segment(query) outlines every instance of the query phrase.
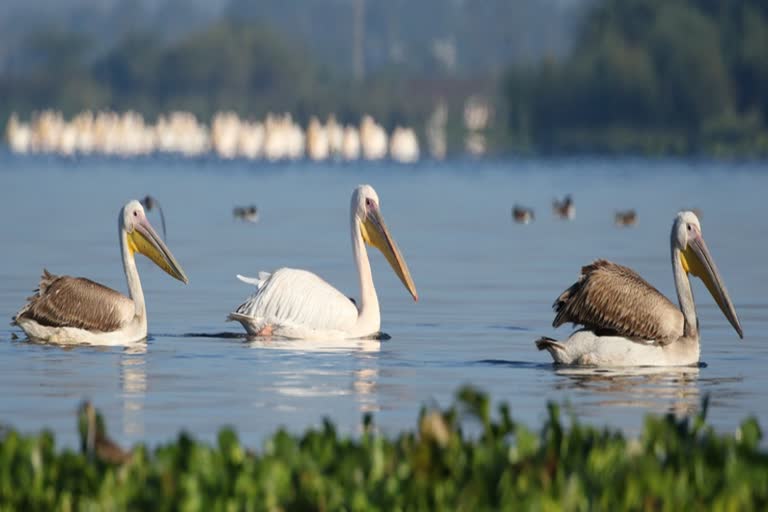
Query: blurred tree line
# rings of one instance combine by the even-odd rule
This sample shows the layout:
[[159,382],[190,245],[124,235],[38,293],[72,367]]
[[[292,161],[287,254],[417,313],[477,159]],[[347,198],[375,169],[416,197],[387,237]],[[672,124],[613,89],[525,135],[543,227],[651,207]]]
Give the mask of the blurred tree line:
[[[245,7],[231,10],[225,19],[168,39],[156,30],[130,32],[104,48],[94,36],[75,31],[42,29],[27,36],[0,73],[0,124],[14,111],[25,117],[44,107],[58,108],[68,117],[84,109],[137,110],[152,120],[160,113],[177,109],[190,111],[205,121],[217,110],[233,109],[243,117],[258,118],[269,112],[290,112],[304,124],[311,115],[325,116],[333,112],[342,122],[357,123],[363,113],[372,114],[388,128],[407,123],[420,131],[436,104],[445,101],[449,107],[449,148],[463,146],[462,103],[471,95],[486,95],[497,106],[489,138],[496,150],[526,152],[631,152],[647,154],[768,154],[768,1],[759,0],[589,0],[572,50],[533,61],[519,58],[509,49],[509,61],[522,62],[503,74],[488,63],[479,70],[467,64],[452,72],[448,64],[423,58],[383,60],[358,83],[339,62],[349,62],[348,33],[327,47],[338,50],[338,63],[327,55],[319,60],[315,50],[286,37],[290,30],[274,31]],[[416,18],[423,20],[428,13],[396,23],[369,5],[370,40],[366,51],[375,53],[379,47],[396,56],[416,54],[414,49],[436,40],[437,32],[423,40],[397,37],[397,33],[417,34]],[[458,10],[435,13],[443,25],[455,27],[457,62],[479,61],[483,46],[471,44],[480,28],[460,28]],[[333,33],[334,23],[311,24],[322,8],[314,6],[293,21],[309,27],[322,26]],[[478,20],[526,15],[512,9],[474,13]],[[496,28],[487,41],[504,41]],[[286,12],[301,11],[291,0]],[[399,12],[411,4],[397,0]],[[480,4],[476,1],[462,4],[466,9]],[[348,20],[337,23],[348,32]]]
[[510,145],[521,150],[551,152],[602,152],[744,154],[768,154],[768,3],[764,0],[601,0],[595,4],[585,18],[573,50],[568,57],[559,61],[546,60],[534,66],[510,70],[503,87],[508,104]]
[[25,118],[37,110],[49,107],[60,109],[67,117],[85,109],[136,110],[151,119],[162,113],[174,110],[187,110],[207,121],[215,111],[232,109],[245,117],[262,117],[269,112],[289,112],[304,123],[312,115],[325,116],[333,112],[341,121],[357,123],[363,113],[371,113],[390,127],[398,123],[411,123],[425,116],[432,103],[426,104],[423,95],[413,93],[414,84],[403,80],[400,74],[384,68],[362,83],[358,83],[313,59],[308,49],[259,24],[231,21],[217,22],[202,30],[190,33],[173,41],[161,41],[151,33],[130,33],[105,53],[87,36],[73,32],[43,31],[30,36],[14,61],[13,67],[0,75],[0,121],[4,122],[14,110]]

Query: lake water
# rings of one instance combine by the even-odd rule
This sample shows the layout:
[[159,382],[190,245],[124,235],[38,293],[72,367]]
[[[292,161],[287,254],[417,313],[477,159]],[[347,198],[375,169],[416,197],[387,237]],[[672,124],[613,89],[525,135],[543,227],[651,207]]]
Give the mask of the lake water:
[[[637,433],[647,412],[695,413],[704,395],[711,395],[710,420],[722,431],[733,431],[744,416],[755,415],[768,426],[768,274],[767,171],[764,163],[626,159],[562,159],[434,162],[408,166],[392,164],[280,164],[164,159],[121,160],[18,157],[0,152],[0,318],[0,408],[0,421],[30,432],[50,426],[64,444],[75,444],[75,408],[87,396],[105,413],[111,433],[122,443],[167,441],[183,428],[204,439],[213,439],[220,425],[233,425],[252,446],[281,425],[298,432],[330,416],[345,433],[358,433],[362,413],[370,411],[385,434],[413,426],[422,404],[448,405],[459,385],[472,384],[511,404],[514,416],[537,428],[549,400],[568,404],[580,419]],[[669,254],[669,231],[676,210],[695,207],[702,210],[702,230],[741,317],[746,340],[740,341],[700,282],[694,283],[702,332],[702,368],[614,373],[555,369],[547,353],[536,351],[532,341],[541,335],[567,337],[570,328],[552,329],[552,300],[576,279],[581,266],[600,256],[631,266],[675,302]],[[240,326],[223,320],[253,290],[234,277],[287,266],[310,269],[352,297],[359,295],[349,236],[349,197],[358,183],[371,183],[378,191],[384,216],[409,265],[421,299],[415,304],[381,255],[372,254],[373,273],[382,308],[382,328],[392,339],[382,342],[247,342]],[[165,208],[169,246],[191,279],[185,287],[142,258],[139,265],[149,310],[149,341],[128,347],[61,347],[31,343],[8,321],[36,286],[43,267],[55,273],[85,276],[125,292],[117,239],[117,215],[124,202],[152,193]],[[572,192],[577,210],[575,221],[564,222],[551,217],[551,199]],[[261,216],[257,225],[234,221],[232,207],[257,203]],[[537,210],[534,224],[514,224],[509,210],[517,202]],[[620,229],[612,223],[615,209],[636,208],[638,225]],[[149,213],[150,220],[159,228],[157,213]]]

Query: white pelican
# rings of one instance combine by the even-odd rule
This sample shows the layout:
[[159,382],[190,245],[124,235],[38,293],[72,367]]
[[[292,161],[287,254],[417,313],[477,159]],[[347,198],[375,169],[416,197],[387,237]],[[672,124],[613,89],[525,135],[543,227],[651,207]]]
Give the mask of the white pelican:
[[351,224],[352,246],[360,283],[360,301],[359,305],[313,273],[304,270],[281,268],[272,273],[260,273],[258,278],[238,277],[241,281],[255,285],[258,290],[228,316],[228,320],[239,321],[250,335],[263,336],[277,336],[289,338],[360,338],[374,335],[380,331],[380,315],[379,304],[372,277],[366,244],[375,247],[381,251],[414,299],[418,300],[416,289],[405,261],[390,234],[382,218],[377,194],[370,185],[360,185],[353,192],[351,202]]
[[13,320],[32,340],[62,343],[117,344],[135,342],[147,337],[147,318],[143,292],[134,257],[135,252],[144,254],[172,277],[188,283],[186,275],[169,250],[147,220],[144,210],[139,201],[132,200],[123,207],[118,218],[118,223],[123,265],[127,280],[130,298],[88,279],[53,275],[45,269],[37,291],[19,311]]
[[671,232],[671,256],[676,289],[680,305],[679,309],[631,269],[603,260],[598,260],[583,268],[579,280],[559,296],[553,306],[557,314],[552,326],[557,327],[567,322],[585,326],[562,342],[547,338],[541,338],[535,342],[538,350],[548,350],[555,362],[565,364],[608,366],[665,366],[698,364],[700,356],[699,327],[688,273],[702,280],[724,314],[742,339],[743,331],[730,298],[702,236],[699,219],[690,210],[677,213]]

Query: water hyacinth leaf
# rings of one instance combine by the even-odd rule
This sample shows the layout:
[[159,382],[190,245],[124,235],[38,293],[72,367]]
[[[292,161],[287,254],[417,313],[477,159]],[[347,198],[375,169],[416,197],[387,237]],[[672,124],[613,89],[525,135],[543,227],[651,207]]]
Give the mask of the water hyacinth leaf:
[[[222,428],[213,446],[182,433],[175,441],[152,448],[136,445],[129,459],[119,464],[107,463],[84,452],[57,448],[53,434],[23,435],[9,428],[0,435],[0,503],[8,509],[92,509],[349,510],[461,509],[466,510],[626,510],[765,509],[768,499],[768,454],[760,447],[761,431],[755,419],[745,420],[735,434],[718,434],[700,415],[687,421],[670,416],[647,418],[639,436],[628,438],[621,432],[562,420],[558,406],[549,406],[543,426],[535,430],[513,422],[509,406],[502,404],[495,416],[490,413],[490,400],[484,393],[464,388],[455,405],[443,410],[433,407],[423,412],[413,430],[385,436],[371,430],[353,437],[341,436],[330,420],[299,435],[280,430],[267,437],[262,450],[248,451],[231,428]],[[463,434],[457,410],[472,411],[464,421],[482,421],[483,433]]]

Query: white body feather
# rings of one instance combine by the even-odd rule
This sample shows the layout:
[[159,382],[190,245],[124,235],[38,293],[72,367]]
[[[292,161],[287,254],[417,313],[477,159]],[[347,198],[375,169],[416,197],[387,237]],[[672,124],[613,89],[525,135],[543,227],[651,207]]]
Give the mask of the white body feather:
[[261,335],[268,329],[272,336],[307,339],[326,338],[336,339],[362,336],[375,333],[379,329],[378,325],[367,326],[364,330],[374,329],[370,332],[361,332],[356,327],[358,316],[358,309],[351,300],[328,283],[316,275],[308,271],[289,268],[281,268],[271,274],[262,271],[257,278],[237,276],[241,281],[256,286],[257,290],[229,316],[229,319],[239,321],[250,335]]
[[659,345],[652,341],[634,340],[618,336],[598,336],[594,332],[586,330],[580,330],[573,333],[567,340],[548,343],[545,348],[551,355],[555,362],[563,364],[601,366],[684,366],[698,364],[700,356],[700,347],[698,340],[687,342],[680,340],[667,345]]
[[84,344],[108,346],[116,346],[131,343],[145,339],[147,335],[147,326],[146,317],[135,317],[132,309],[126,322],[120,329],[109,332],[94,332],[83,329],[71,327],[59,327],[42,325],[31,319],[24,318],[17,320],[18,324],[31,340],[60,344]]

